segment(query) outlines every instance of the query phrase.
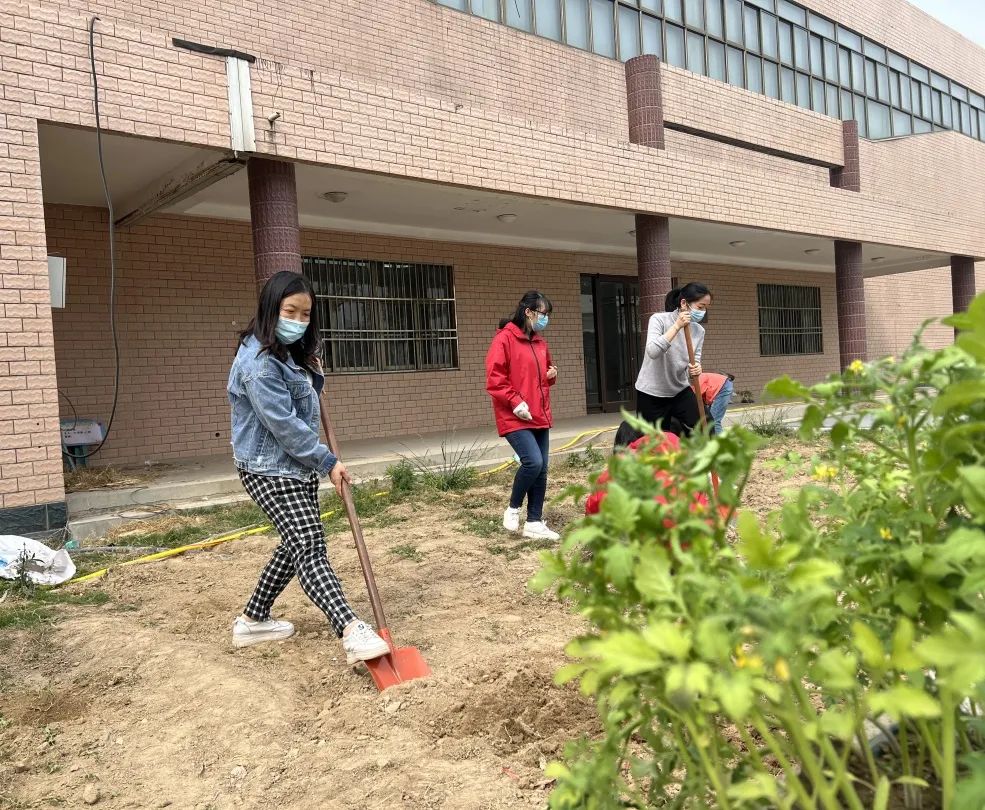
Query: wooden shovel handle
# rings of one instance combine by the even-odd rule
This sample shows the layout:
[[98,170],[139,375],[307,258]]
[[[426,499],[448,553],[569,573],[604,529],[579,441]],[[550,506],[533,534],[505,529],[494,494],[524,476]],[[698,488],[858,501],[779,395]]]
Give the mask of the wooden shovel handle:
[[[702,428],[706,428],[706,415],[700,389],[700,377],[690,377],[691,386],[697,400],[700,420]],[[684,327],[684,332],[688,355],[690,364],[695,364],[696,360],[690,329],[690,323]]]
[[[372,567],[364,539],[349,483],[342,479],[340,488],[349,523],[351,528],[377,628],[381,632],[386,631],[386,620],[373,573]],[[340,455],[337,440],[324,398],[319,401],[321,423],[327,438],[329,449],[338,459]]]

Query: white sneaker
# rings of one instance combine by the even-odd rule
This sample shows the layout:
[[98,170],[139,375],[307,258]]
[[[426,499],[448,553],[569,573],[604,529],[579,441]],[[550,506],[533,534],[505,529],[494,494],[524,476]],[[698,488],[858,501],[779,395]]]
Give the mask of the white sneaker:
[[543,521],[538,521],[532,522],[528,521],[524,523],[523,533],[523,537],[533,539],[541,539],[545,540],[556,541],[560,539],[560,535],[547,527]]
[[503,522],[503,526],[507,531],[514,532],[519,531],[520,517],[520,509],[509,507],[504,511]]
[[347,656],[347,663],[350,667],[358,662],[378,658],[389,653],[390,649],[386,641],[382,638],[368,625],[360,621],[355,623],[351,630],[343,636],[342,644]]
[[295,628],[290,622],[278,620],[270,620],[262,622],[253,621],[241,616],[234,621],[233,628],[233,646],[239,648],[246,647],[260,643],[287,639],[295,633]]

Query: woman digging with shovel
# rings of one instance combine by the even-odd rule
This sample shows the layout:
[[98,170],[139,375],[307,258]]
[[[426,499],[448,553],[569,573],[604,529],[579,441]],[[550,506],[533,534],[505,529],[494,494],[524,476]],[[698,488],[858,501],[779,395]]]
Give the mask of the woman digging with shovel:
[[239,347],[229,375],[227,391],[232,411],[232,443],[235,463],[245,490],[272,522],[282,539],[263,571],[242,615],[233,623],[233,645],[239,647],[288,638],[295,632],[292,623],[271,618],[271,607],[295,574],[306,595],[328,618],[346,653],[348,665],[375,659],[390,653],[389,644],[353,613],[328,558],[318,499],[319,479],[327,476],[340,494],[351,479],[345,467],[319,438],[320,395],[325,383],[319,358],[320,340],[312,287],[302,275],[283,270],[269,279],[261,292],[256,315],[240,335]]

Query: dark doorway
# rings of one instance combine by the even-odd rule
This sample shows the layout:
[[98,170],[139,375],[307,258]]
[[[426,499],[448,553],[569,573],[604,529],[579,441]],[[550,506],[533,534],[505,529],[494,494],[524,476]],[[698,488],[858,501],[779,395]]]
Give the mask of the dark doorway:
[[638,281],[632,277],[593,275],[581,275],[581,312],[582,316],[587,410],[591,412],[616,412],[623,408],[635,410],[635,383],[640,363],[640,337]]

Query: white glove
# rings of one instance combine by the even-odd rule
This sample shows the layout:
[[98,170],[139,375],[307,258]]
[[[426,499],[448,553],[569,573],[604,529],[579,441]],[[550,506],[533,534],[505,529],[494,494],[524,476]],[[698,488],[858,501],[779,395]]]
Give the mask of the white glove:
[[519,418],[525,421],[532,421],[532,416],[529,407],[526,402],[522,402],[513,409],[513,413]]

